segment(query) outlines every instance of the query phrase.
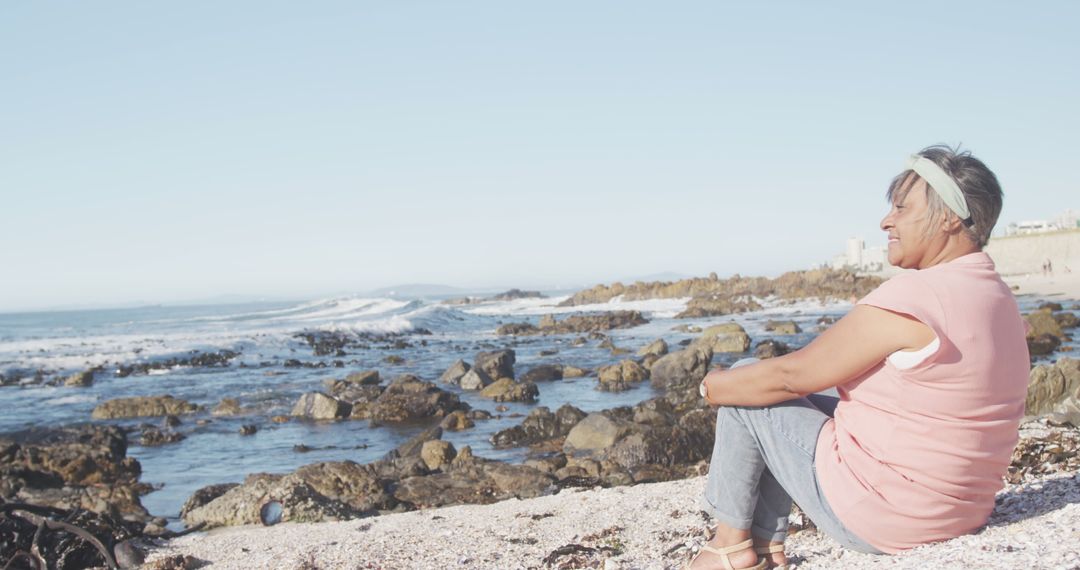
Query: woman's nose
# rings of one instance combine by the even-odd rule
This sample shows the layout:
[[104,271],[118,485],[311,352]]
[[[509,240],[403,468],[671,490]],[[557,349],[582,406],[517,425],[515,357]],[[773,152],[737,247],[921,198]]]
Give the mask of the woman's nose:
[[884,231],[888,231],[893,225],[892,218],[892,212],[890,211],[881,221],[879,225],[880,229]]

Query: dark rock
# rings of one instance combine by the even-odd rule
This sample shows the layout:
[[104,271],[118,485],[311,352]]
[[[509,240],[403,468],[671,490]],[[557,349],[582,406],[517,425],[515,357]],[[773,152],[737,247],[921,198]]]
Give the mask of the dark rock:
[[142,430],[140,438],[140,444],[144,446],[158,446],[170,443],[174,443],[182,440],[185,438],[183,434],[171,431],[163,431],[156,427],[148,426]]
[[351,417],[355,419],[366,419],[376,422],[397,422],[428,417],[443,417],[456,410],[468,410],[468,405],[461,402],[456,395],[438,388],[433,383],[425,382],[413,375],[403,375],[394,379],[390,384],[374,401],[366,403],[357,403],[353,405]]
[[358,372],[351,373],[345,378],[345,382],[368,386],[377,385],[381,382],[379,372],[376,370],[367,370]]
[[492,379],[496,380],[504,378],[515,378],[514,371],[514,367],[516,356],[513,350],[506,349],[492,352],[481,352],[477,353],[474,359],[474,367],[480,370]]
[[1026,340],[1028,345],[1030,355],[1035,356],[1049,355],[1060,347],[1061,341],[1059,337],[1049,334],[1041,334],[1036,336],[1028,336]]
[[657,339],[657,340],[641,348],[636,353],[638,357],[643,357],[653,356],[660,357],[666,355],[668,352],[668,344],[662,339]]
[[64,381],[64,385],[70,387],[87,387],[93,384],[95,371],[96,372],[100,370],[97,368],[92,368],[87,370],[75,373],[67,377]]
[[541,382],[559,380],[563,378],[563,367],[560,365],[544,364],[533,367],[521,376],[522,382]]
[[211,411],[211,415],[216,416],[226,416],[239,415],[241,412],[240,402],[234,398],[225,398]]
[[754,351],[754,357],[761,359],[766,359],[781,356],[789,353],[790,349],[788,345],[779,341],[768,339],[758,343]]
[[66,509],[81,509],[145,522],[149,517],[138,497],[150,488],[138,482],[141,467],[137,460],[126,456],[127,438],[123,430],[116,426],[87,425],[75,427],[34,429],[0,435],[0,499]]
[[460,387],[464,390],[480,390],[494,382],[489,375],[478,368],[474,368],[466,372],[459,381]]
[[350,414],[351,409],[350,405],[322,392],[309,392],[302,395],[294,406],[289,415],[296,417],[301,417],[314,420],[334,420],[346,417]]
[[169,395],[157,396],[134,397],[109,400],[96,406],[91,414],[94,419],[108,419],[145,417],[190,414],[198,411],[199,407],[184,400],[174,398]]
[[206,504],[222,495],[228,491],[238,486],[237,482],[222,484],[210,485],[199,489],[190,497],[185,502],[181,508],[180,513],[181,518],[185,518],[187,513]]
[[1038,310],[1043,311],[1048,311],[1053,312],[1062,311],[1063,307],[1060,303],[1052,302],[1044,302],[1038,306]]
[[530,402],[535,400],[539,395],[538,387],[534,383],[528,382],[517,382],[509,378],[503,378],[482,389],[479,394],[484,397],[492,399],[497,402]]
[[598,388],[605,391],[620,391],[628,389],[632,384],[641,382],[649,378],[649,371],[636,361],[630,360],[625,360],[616,364],[601,368],[598,372]]
[[546,298],[546,296],[537,291],[523,291],[515,288],[493,296],[489,300],[496,301],[508,301],[520,299],[539,298]]
[[768,320],[765,325],[765,330],[769,332],[773,332],[777,334],[790,335],[801,333],[802,329],[793,321],[778,321]]
[[615,311],[611,312],[591,315],[572,315],[561,321],[557,321],[550,316],[543,318],[537,327],[527,323],[513,323],[501,326],[496,332],[501,335],[527,335],[576,334],[618,329],[630,328],[644,324],[648,322],[639,311]]
[[554,414],[546,407],[539,407],[532,411],[521,424],[499,431],[491,437],[492,444],[498,448],[530,445],[566,436],[574,426],[587,415],[579,409],[568,404],[564,404]]
[[258,428],[256,425],[250,424],[243,424],[239,430],[240,435],[247,436],[253,435],[257,432]]
[[1080,325],[1080,319],[1073,312],[1061,312],[1053,314],[1054,319],[1062,329],[1074,328]]
[[444,383],[455,384],[459,384],[461,379],[467,374],[472,367],[463,360],[459,359],[452,364],[440,377],[440,381]]
[[732,297],[725,294],[714,294],[708,296],[692,298],[688,303],[686,309],[676,315],[676,318],[698,318],[729,315],[759,310],[763,307],[751,297]]
[[694,345],[689,348],[666,355],[655,362],[650,371],[651,382],[654,387],[672,390],[678,390],[695,389],[707,372],[712,358],[712,349],[708,346]]

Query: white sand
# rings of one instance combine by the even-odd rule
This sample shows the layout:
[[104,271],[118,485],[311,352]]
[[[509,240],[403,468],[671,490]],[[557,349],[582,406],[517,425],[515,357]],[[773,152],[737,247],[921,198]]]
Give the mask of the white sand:
[[[554,568],[656,569],[678,568],[688,557],[687,544],[701,543],[703,519],[697,505],[706,479],[700,477],[686,480],[608,489],[566,490],[556,495],[527,500],[512,500],[485,506],[460,506],[396,514],[344,522],[227,528],[180,538],[150,556],[152,560],[171,554],[188,554],[213,563],[211,568],[464,568],[489,569],[545,568],[544,560],[553,550],[573,543],[614,549],[583,557],[578,565],[570,565],[568,556],[559,559]],[[788,539],[788,555],[800,569],[849,568],[1080,568],[1080,474],[1058,474],[1042,481],[1008,488],[999,495],[999,507],[989,526],[980,533],[923,547],[895,556],[875,556],[846,551],[816,531],[798,532]]]
[[1080,273],[1073,272],[1068,274],[1059,272],[1053,275],[1047,276],[1039,274],[1017,275],[1002,277],[1008,285],[1017,287],[1014,291],[1016,295],[1035,295],[1059,302],[1070,301],[1080,302]]

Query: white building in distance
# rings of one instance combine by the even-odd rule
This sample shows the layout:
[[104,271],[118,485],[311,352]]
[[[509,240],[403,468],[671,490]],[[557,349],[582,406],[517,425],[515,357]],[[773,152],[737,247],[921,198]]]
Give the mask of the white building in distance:
[[887,259],[887,246],[867,247],[863,238],[858,236],[847,239],[845,253],[835,256],[829,265],[835,269],[845,269],[860,272],[881,272],[888,266]]
[[1011,222],[1005,227],[1004,236],[1022,235],[1026,235],[1076,229],[1080,228],[1080,215],[1075,211],[1071,209],[1066,209],[1063,213],[1051,220],[1030,220],[1018,222]]

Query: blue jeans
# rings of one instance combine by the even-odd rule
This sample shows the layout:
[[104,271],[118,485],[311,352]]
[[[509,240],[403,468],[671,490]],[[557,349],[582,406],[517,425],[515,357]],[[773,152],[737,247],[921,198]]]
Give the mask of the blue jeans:
[[838,399],[830,396],[813,395],[765,407],[724,406],[718,409],[715,440],[704,498],[707,509],[716,519],[733,528],[750,530],[754,537],[782,542],[787,536],[788,518],[794,500],[819,529],[846,548],[871,554],[883,554],[847,529],[831,509],[820,487],[814,463],[818,433],[835,409]]

